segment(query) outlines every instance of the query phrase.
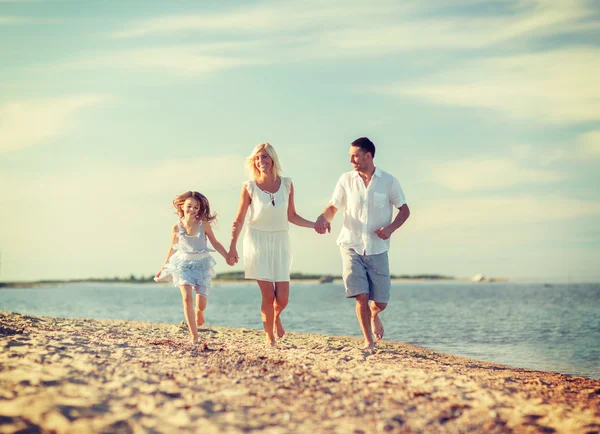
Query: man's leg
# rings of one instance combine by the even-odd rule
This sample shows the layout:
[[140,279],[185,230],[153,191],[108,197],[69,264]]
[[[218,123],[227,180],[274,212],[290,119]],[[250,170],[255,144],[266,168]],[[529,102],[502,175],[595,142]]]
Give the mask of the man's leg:
[[386,307],[390,297],[391,281],[388,256],[387,252],[375,255],[368,255],[365,259],[365,263],[367,267],[367,273],[370,286],[371,302],[370,306],[371,320],[371,326],[376,340],[382,340],[384,333],[384,327],[379,315]]
[[361,294],[356,296],[356,313],[361,330],[365,339],[365,343],[362,349],[373,349],[374,345],[373,341],[371,321],[371,312],[369,306],[369,293],[365,294]]
[[383,324],[381,320],[378,315],[387,307],[387,303],[379,303],[372,301],[370,305],[371,321],[371,326],[376,340],[382,340],[384,333],[384,329]]
[[356,313],[358,321],[365,339],[364,349],[371,349],[373,346],[373,340],[371,328],[371,315],[369,307],[369,283],[367,278],[366,269],[361,256],[351,249],[343,249],[342,247],[341,251],[343,267],[343,279],[346,290],[346,298],[356,298]]

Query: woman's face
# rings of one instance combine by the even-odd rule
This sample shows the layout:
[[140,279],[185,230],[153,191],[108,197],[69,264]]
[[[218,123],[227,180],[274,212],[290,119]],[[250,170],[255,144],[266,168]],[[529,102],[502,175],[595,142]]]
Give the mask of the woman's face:
[[254,157],[255,166],[260,172],[265,173],[270,173],[272,169],[273,165],[273,161],[266,151],[260,150]]
[[195,199],[190,197],[191,198],[186,199],[182,206],[183,214],[184,212],[184,217],[196,217],[198,214],[200,210],[200,206],[199,202]]

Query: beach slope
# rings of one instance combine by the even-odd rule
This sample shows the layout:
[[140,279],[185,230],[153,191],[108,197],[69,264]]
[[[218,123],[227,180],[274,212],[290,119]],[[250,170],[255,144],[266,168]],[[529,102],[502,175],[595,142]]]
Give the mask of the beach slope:
[[360,339],[288,333],[276,349],[265,349],[261,331],[218,327],[201,328],[203,344],[193,349],[188,344],[184,326],[126,321],[107,321],[43,318],[0,311],[0,433],[25,432],[166,432],[238,433],[256,431],[267,433],[305,432],[324,433],[399,432],[549,432],[587,433],[600,431],[600,380],[520,369],[443,354],[406,344],[382,342],[373,353],[359,351]]

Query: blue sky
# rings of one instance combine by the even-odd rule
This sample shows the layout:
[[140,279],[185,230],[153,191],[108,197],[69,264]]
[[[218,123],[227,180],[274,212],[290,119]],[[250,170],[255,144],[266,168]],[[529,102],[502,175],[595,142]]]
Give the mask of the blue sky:
[[[394,274],[436,273],[457,276],[484,275],[546,280],[598,281],[600,277],[600,83],[600,1],[374,1],[226,2],[0,1],[0,226],[1,280],[59,279],[153,274],[163,262],[175,217],[169,205],[174,195],[192,189],[204,192],[219,215],[216,237],[227,245],[244,174],[243,161],[256,144],[267,141],[277,148],[286,176],[293,177],[298,211],[313,220],[327,204],[340,173],[351,169],[347,155],[350,141],[368,135],[377,145],[376,164],[399,178],[413,215],[392,238],[391,267]],[[341,264],[335,241],[342,220],[338,215],[329,236],[291,227],[295,272],[339,274]],[[231,270],[219,257],[217,271]]]

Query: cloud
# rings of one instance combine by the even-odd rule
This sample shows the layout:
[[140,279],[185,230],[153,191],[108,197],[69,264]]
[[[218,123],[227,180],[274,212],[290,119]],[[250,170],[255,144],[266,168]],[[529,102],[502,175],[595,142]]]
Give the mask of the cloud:
[[30,18],[25,17],[11,16],[0,16],[0,25],[10,25],[27,24],[33,22],[34,22],[34,20]]
[[32,146],[42,144],[67,133],[75,127],[77,114],[87,108],[96,106],[107,102],[111,98],[105,95],[79,95],[75,96],[49,99],[13,101],[0,105],[0,138],[0,154],[15,151]]
[[577,151],[582,158],[590,158],[588,157],[596,158],[600,157],[600,130],[594,130],[583,133],[577,137],[576,143],[578,147]]
[[178,160],[163,160],[153,165],[134,165],[124,164],[94,165],[86,167],[84,171],[76,170],[21,178],[15,175],[4,175],[1,184],[8,187],[1,193],[5,200],[17,200],[34,195],[42,189],[46,200],[66,203],[73,199],[93,195],[95,201],[121,203],[141,195],[164,194],[171,195],[191,189],[200,190],[216,190],[240,185],[245,178],[243,170],[245,160],[242,156],[226,155],[215,157],[208,157]]
[[[239,49],[245,47],[247,43],[241,42],[237,43],[220,43],[197,45],[176,45],[147,48],[105,52],[100,52],[84,58],[59,62],[52,65],[44,65],[42,69],[89,69],[104,68],[109,69],[116,68],[120,69],[127,68],[152,69],[167,72],[177,76],[188,76],[228,69],[245,65],[252,65],[261,63],[260,58],[252,58],[237,54]],[[212,54],[230,52],[228,56]]]
[[599,27],[594,8],[587,0],[554,1],[522,0],[517,2],[501,2],[494,8],[478,8],[476,15],[469,7],[484,5],[481,1],[461,2],[436,1],[428,2],[409,1],[403,2],[379,1],[376,8],[359,1],[306,2],[296,3],[266,2],[221,13],[205,14],[169,15],[131,22],[124,28],[110,35],[117,38],[137,38],[156,35],[165,35],[191,31],[219,33],[246,38],[250,36],[275,36],[281,41],[304,37],[306,42],[299,46],[296,53],[307,57],[380,55],[385,53],[431,49],[477,49],[513,41],[581,31],[591,31]]
[[393,84],[372,88],[377,93],[407,97],[413,97],[439,104],[470,107],[481,107],[495,110],[506,116],[525,119],[541,124],[567,124],[600,121],[600,88],[597,84],[597,78],[600,74],[600,49],[595,47],[579,47],[574,48],[554,50],[538,53],[507,56],[466,62],[451,70],[447,70],[412,83]]
[[382,1],[378,3],[378,7],[374,8],[362,2],[354,1],[334,1],[328,2],[307,1],[300,3],[265,2],[256,5],[241,7],[233,11],[229,10],[223,13],[174,15],[162,16],[130,23],[123,29],[112,34],[115,38],[131,38],[147,36],[157,34],[168,34],[193,30],[218,32],[252,34],[266,34],[276,32],[288,33],[292,31],[300,31],[311,29],[325,28],[355,21],[353,18],[372,19],[377,18],[381,19],[406,10],[409,6],[399,6],[392,1]]
[[513,197],[495,197],[483,196],[475,198],[463,198],[434,201],[411,205],[411,225],[414,231],[421,232],[438,229],[446,229],[451,230],[488,227],[491,231],[498,225],[519,225],[528,223],[539,224],[554,221],[567,221],[578,217],[595,216],[600,216],[600,202],[583,200],[554,196],[521,195]]
[[181,76],[195,75],[207,72],[259,64],[274,64],[376,57],[403,52],[418,53],[421,60],[423,51],[477,50],[513,42],[520,49],[522,42],[545,36],[587,31],[600,27],[600,23],[594,20],[594,11],[585,0],[575,0],[567,4],[563,2],[539,2],[535,0],[524,0],[517,2],[502,2],[495,8],[468,9],[485,3],[480,1],[462,2],[435,1],[426,3],[416,1],[398,2],[383,0],[374,8],[360,1],[342,1],[322,2],[312,1],[297,3],[269,1],[220,12],[179,15],[169,15],[134,21],[111,33],[108,37],[134,39],[160,36],[165,41],[171,35],[189,34],[194,31],[216,42],[197,45],[174,45],[95,53],[78,59],[67,60],[58,64],[58,68],[137,68],[164,71]]
[[505,188],[524,183],[542,183],[557,182],[565,177],[562,173],[543,170],[524,169],[518,166],[514,161],[497,159],[493,160],[474,159],[472,160],[458,161],[436,165],[430,167],[431,173],[430,178],[434,183],[455,191],[470,191],[493,190]]
[[545,166],[557,163],[573,162],[577,163],[586,162],[593,162],[600,157],[600,130],[589,130],[576,136],[568,142],[563,143],[559,145],[543,146],[543,147],[531,145],[519,145],[512,147],[513,158],[522,161],[532,161]]

